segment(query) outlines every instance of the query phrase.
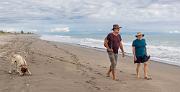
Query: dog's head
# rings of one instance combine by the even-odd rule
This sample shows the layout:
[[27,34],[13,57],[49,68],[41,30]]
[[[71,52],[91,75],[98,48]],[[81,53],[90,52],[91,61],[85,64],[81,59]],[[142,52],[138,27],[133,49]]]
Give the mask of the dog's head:
[[21,71],[24,75],[26,73],[28,69],[26,68],[28,67],[21,67]]

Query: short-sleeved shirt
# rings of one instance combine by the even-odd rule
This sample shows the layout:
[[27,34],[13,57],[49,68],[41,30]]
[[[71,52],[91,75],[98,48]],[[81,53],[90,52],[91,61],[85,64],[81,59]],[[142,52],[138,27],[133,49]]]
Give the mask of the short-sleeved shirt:
[[117,36],[112,33],[109,33],[106,38],[107,38],[108,42],[109,49],[110,48],[114,50],[112,51],[116,54],[117,54],[120,46],[120,43],[122,39],[120,34],[117,35]]
[[146,43],[145,39],[140,39],[142,40],[137,39],[133,41],[132,46],[135,47],[135,53],[137,57],[139,56],[143,56],[147,54],[146,51]]

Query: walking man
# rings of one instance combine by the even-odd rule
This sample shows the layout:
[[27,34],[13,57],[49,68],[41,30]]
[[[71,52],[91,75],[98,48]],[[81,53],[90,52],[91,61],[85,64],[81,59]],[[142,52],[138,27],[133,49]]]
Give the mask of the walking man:
[[122,52],[122,54],[123,58],[125,54],[124,53],[122,41],[121,35],[119,34],[120,30],[121,27],[117,24],[114,24],[113,27],[112,31],[114,32],[109,33],[105,39],[104,44],[104,45],[107,49],[107,53],[108,53],[111,64],[107,74],[107,77],[110,77],[110,73],[112,72],[112,77],[113,75],[112,79],[115,80],[116,80],[116,73],[115,71],[117,63],[118,57],[118,52],[119,48],[120,48]]

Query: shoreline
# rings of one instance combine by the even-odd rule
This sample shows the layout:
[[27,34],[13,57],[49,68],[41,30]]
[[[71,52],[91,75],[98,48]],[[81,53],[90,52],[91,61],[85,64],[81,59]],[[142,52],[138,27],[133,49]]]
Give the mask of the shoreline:
[[[72,43],[61,42],[53,41],[48,41],[51,42],[63,44],[74,46],[77,46],[83,48],[92,49],[103,52],[106,52],[106,49],[104,48],[93,47],[85,45],[78,44]],[[176,66],[176,67],[180,67],[180,65],[167,62],[165,62],[162,60],[154,60],[150,59],[151,62],[155,62],[169,65]],[[134,56],[130,55],[133,53],[129,53],[125,52],[125,56],[133,58],[132,57]],[[121,55],[121,52],[119,52],[119,55]],[[39,39],[43,40],[44,39],[39,38]],[[43,41],[47,41],[49,40],[45,40]]]
[[[157,39],[154,39],[154,41],[148,41],[149,42],[152,44],[148,44],[147,48],[149,53],[147,54],[151,55],[151,60],[160,62],[170,64],[176,65],[180,66],[180,61],[179,63],[180,58],[178,57],[180,57],[178,53],[179,53],[179,48],[177,47],[172,47],[175,45],[171,46],[173,45],[164,45],[163,43],[158,45],[154,43],[156,42],[155,41],[157,41]],[[105,49],[103,45],[103,38],[93,37],[78,37],[71,35],[73,36],[68,35],[70,36],[62,35],[52,35],[42,34],[40,38],[45,40],[61,42],[76,44],[79,44],[83,46],[83,48],[85,44],[86,46],[84,47],[92,47]],[[125,43],[124,41],[124,50],[126,51],[127,55],[132,56],[132,45],[131,47],[132,40],[128,40],[127,36],[124,37],[127,39]],[[148,39],[150,40],[150,38]]]

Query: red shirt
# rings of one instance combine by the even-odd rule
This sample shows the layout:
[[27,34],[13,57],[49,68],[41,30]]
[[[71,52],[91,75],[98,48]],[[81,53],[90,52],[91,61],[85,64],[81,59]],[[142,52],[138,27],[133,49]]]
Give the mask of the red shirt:
[[113,51],[116,55],[117,54],[120,46],[120,43],[122,39],[121,40],[121,36],[119,33],[117,36],[112,33],[109,33],[107,36],[108,44],[109,48],[113,49]]

